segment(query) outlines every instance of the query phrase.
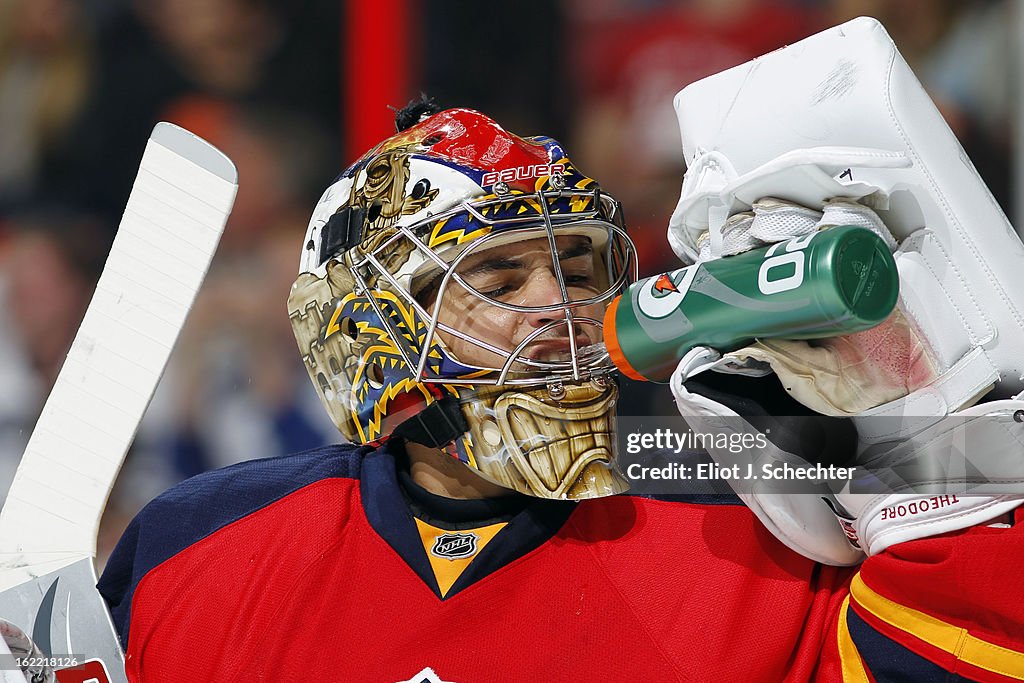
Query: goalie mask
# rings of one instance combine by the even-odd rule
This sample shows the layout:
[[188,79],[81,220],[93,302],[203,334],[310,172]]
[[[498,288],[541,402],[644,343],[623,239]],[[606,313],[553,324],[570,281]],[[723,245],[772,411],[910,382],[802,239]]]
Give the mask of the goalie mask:
[[558,142],[546,137],[519,138],[476,111],[458,109],[440,112],[382,142],[347,170],[328,188],[315,209],[306,234],[299,274],[289,298],[289,313],[305,365],[327,411],[345,438],[355,443],[376,445],[393,436],[441,449],[497,484],[538,497],[578,499],[619,493],[627,487],[615,467],[614,418],[618,393],[602,343],[601,322],[605,305],[635,278],[634,247],[625,232],[619,205],[573,167]]

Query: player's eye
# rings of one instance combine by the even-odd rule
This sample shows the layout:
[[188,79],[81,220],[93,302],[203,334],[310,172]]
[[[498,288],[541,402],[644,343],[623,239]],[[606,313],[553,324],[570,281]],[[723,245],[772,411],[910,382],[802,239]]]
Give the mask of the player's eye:
[[595,279],[592,259],[588,256],[574,258],[570,261],[563,263],[563,279],[567,287],[587,288],[591,288],[595,286]]
[[511,285],[506,285],[495,289],[487,290],[478,290],[480,294],[488,298],[497,299],[515,290]]
[[593,282],[593,276],[588,273],[583,274],[566,274],[564,277],[566,284],[570,286],[590,286]]
[[472,287],[482,296],[493,299],[500,299],[513,293],[519,288],[522,278],[514,271],[499,271],[485,276],[471,279],[468,284]]

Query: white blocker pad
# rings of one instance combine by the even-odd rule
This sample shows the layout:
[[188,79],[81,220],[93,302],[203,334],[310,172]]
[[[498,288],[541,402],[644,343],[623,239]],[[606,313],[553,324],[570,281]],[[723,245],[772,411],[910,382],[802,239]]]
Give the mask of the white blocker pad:
[[[689,263],[697,259],[697,237],[710,229],[713,254],[725,219],[764,197],[775,197],[820,210],[827,198],[844,197],[859,200],[877,211],[899,243],[897,258],[901,282],[901,307],[927,339],[937,362],[938,379],[907,396],[869,411],[872,415],[925,416],[919,427],[970,404],[994,385],[988,399],[1009,397],[1024,391],[1024,247],[944,120],[878,21],[861,17],[686,87],[674,99],[688,168],[680,199],[670,221],[669,239],[678,255]],[[863,442],[887,441],[892,434],[871,434],[872,424],[892,425],[888,420],[857,422]],[[916,431],[905,423],[900,430]]]

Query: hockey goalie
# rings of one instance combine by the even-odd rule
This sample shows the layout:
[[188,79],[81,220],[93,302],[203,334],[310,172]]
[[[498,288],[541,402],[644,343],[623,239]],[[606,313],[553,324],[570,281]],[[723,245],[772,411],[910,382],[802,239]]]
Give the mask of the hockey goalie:
[[[127,529],[100,583],[122,640],[129,680],[538,681],[1003,681],[1024,679],[1024,519],[1018,473],[1024,452],[1020,409],[1024,251],[880,25],[860,19],[693,85],[676,98],[689,171],[668,234],[684,262],[717,259],[842,223],[873,229],[895,250],[902,290],[896,316],[858,339],[760,343],[728,353],[702,348],[682,359],[671,384],[686,421],[739,420],[800,406],[813,416],[847,421],[854,465],[878,474],[891,463],[947,451],[967,424],[981,476],[958,478],[981,489],[923,491],[950,483],[917,467],[906,490],[822,490],[806,496],[747,489],[739,495],[632,496],[616,458],[617,385],[602,340],[602,313],[635,277],[635,259],[622,209],[551,137],[518,137],[481,112],[416,104],[398,113],[396,134],[371,149],[327,187],[300,242],[300,269],[287,308],[314,389],[347,443],[235,466],[190,479],[152,502]],[[776,443],[744,458],[824,459],[830,454],[788,451]],[[945,495],[949,504],[921,503]]]

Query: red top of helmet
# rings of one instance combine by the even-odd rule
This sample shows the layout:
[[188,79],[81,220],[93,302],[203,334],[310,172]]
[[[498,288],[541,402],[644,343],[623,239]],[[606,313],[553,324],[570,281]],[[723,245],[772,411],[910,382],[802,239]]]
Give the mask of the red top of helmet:
[[482,186],[494,184],[500,180],[506,182],[511,188],[534,192],[532,179],[549,175],[562,169],[551,169],[553,160],[544,144],[524,139],[507,131],[490,118],[479,112],[468,109],[450,109],[438,113],[386,140],[364,156],[363,160],[394,148],[418,144],[424,156],[484,172]]

